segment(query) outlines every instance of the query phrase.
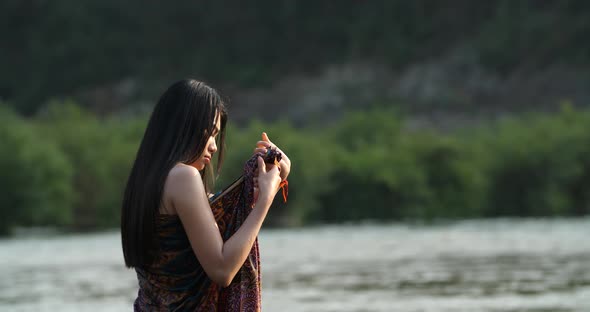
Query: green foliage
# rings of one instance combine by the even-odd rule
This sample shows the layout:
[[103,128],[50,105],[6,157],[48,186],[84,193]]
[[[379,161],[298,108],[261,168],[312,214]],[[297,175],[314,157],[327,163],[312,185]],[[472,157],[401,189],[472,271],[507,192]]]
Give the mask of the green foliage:
[[[590,112],[576,111],[566,104],[562,112],[555,114],[532,114],[459,133],[439,134],[427,130],[411,131],[403,130],[403,122],[395,112],[384,110],[351,113],[337,124],[327,129],[293,129],[283,124],[274,130],[282,135],[279,141],[293,161],[290,189],[296,194],[304,194],[304,199],[297,196],[287,205],[289,219],[296,223],[337,222],[367,219],[381,220],[491,217],[498,216],[537,216],[582,215],[590,212],[590,149],[586,143],[590,138]],[[261,129],[262,125],[255,123],[243,132],[253,132],[253,128]]]
[[[262,132],[267,132],[271,140],[282,148],[292,161],[288,203],[284,204],[279,195],[269,215],[269,223],[296,225],[324,222],[338,222],[364,220],[420,220],[507,216],[553,216],[584,215],[590,213],[590,143],[590,112],[575,110],[565,102],[562,111],[554,114],[529,114],[461,132],[442,134],[425,130],[407,130],[401,117],[393,111],[381,109],[350,113],[338,122],[327,127],[300,129],[284,121],[268,125],[254,120],[247,127],[239,128],[230,124],[227,135],[227,156],[217,186],[218,190],[241,175],[244,163],[252,154]],[[0,171],[0,210],[4,217],[0,221],[0,231],[7,232],[12,226],[55,225],[81,229],[87,229],[117,226],[119,222],[121,195],[147,121],[145,117],[135,118],[114,117],[99,119],[68,101],[53,103],[34,119],[23,120],[3,106],[0,110]]]
[[481,144],[488,144],[488,149],[495,151],[488,161],[485,169],[489,176],[487,205],[484,215],[491,216],[499,215],[540,216],[588,213],[589,197],[588,197],[590,149],[587,143],[590,138],[590,114],[586,112],[574,112],[566,107],[560,114],[554,117],[532,114],[523,118],[504,121],[492,129],[493,137],[484,138]]
[[410,135],[407,140],[409,146],[405,147],[401,146],[398,150],[407,150],[409,153],[408,157],[414,158],[422,172],[424,184],[422,186],[427,197],[425,202],[409,215],[415,218],[457,218],[476,217],[481,215],[481,199],[484,194],[484,179],[475,162],[478,156],[470,147],[468,142],[463,141],[460,137],[443,136],[427,132]]
[[53,102],[48,107],[47,111],[37,119],[36,129],[44,139],[54,143],[66,156],[74,171],[72,185],[75,191],[74,208],[75,214],[73,225],[77,228],[92,228],[118,225],[119,221],[120,207],[122,192],[136,152],[142,134],[139,130],[145,127],[145,122],[138,120],[123,120],[119,119],[101,120],[70,102]]
[[55,146],[39,137],[35,131],[26,123],[9,110],[0,106],[0,173],[0,211],[3,216],[0,220],[0,233],[6,233],[15,225],[44,225],[48,224],[61,225],[69,225],[72,221],[72,201],[73,197],[72,180],[73,169],[67,161],[65,155]]
[[337,164],[331,175],[332,189],[327,193],[321,195],[323,209],[314,216],[320,219],[332,221],[354,220],[367,218],[376,219],[413,219],[476,216],[478,207],[477,196],[482,190],[480,178],[468,159],[470,155],[457,139],[426,132],[401,132],[402,123],[394,113],[386,111],[371,111],[373,112],[352,114],[338,125],[327,139],[340,142],[339,146],[344,147],[336,156]]

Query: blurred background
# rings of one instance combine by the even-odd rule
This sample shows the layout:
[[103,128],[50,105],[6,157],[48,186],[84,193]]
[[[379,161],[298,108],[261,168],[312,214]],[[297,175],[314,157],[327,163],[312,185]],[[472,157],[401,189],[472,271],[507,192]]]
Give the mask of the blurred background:
[[590,311],[590,74],[590,2],[582,0],[538,1],[511,0],[267,1],[245,4],[238,1],[89,1],[1,0],[0,5],[0,173],[0,311],[129,311],[138,289],[134,271],[124,269],[118,229],[122,191],[150,113],[159,96],[174,80],[193,78],[206,81],[229,98],[228,154],[216,187],[221,188],[237,178],[263,130],[293,161],[287,205],[277,199],[260,234],[263,271],[263,308],[272,311]]

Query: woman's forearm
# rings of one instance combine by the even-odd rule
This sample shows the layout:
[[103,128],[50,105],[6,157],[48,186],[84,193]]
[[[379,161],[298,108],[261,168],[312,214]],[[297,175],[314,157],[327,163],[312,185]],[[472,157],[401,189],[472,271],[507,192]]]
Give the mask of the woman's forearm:
[[226,282],[224,286],[229,284],[244,263],[251,249],[260,230],[264,220],[272,203],[273,196],[260,194],[258,199],[253,209],[245,221],[235,233],[223,244],[222,251],[222,266],[221,270],[222,280]]

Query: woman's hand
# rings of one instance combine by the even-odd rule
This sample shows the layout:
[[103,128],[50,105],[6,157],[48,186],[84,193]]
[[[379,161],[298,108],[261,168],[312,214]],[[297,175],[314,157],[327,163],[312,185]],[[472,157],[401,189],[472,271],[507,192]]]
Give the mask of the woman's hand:
[[282,180],[286,179],[290,172],[291,163],[289,158],[283,151],[270,141],[266,133],[264,131],[262,134],[262,140],[257,142],[256,147],[254,150],[255,154],[260,152],[266,155],[268,148],[276,148],[276,150],[282,154],[282,158],[279,163],[280,167],[280,176]]
[[262,157],[258,156],[257,160],[258,164],[257,176],[255,179],[255,188],[254,192],[256,200],[260,199],[273,201],[275,195],[279,189],[279,186],[282,180],[279,175],[279,170],[276,165],[272,164],[265,166],[265,163]]

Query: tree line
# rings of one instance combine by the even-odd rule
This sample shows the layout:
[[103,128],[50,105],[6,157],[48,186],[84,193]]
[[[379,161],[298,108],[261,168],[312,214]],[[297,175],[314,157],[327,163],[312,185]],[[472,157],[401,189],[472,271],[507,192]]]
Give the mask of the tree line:
[[[229,126],[227,142],[228,153],[221,175],[217,181],[217,190],[240,176],[244,162],[249,158],[261,132],[265,131],[290,157],[293,163],[287,205],[277,201],[269,216],[269,225],[293,225],[368,220],[426,220],[516,216],[578,216],[590,213],[590,136],[590,111],[574,110],[567,102],[558,114],[530,113],[450,133],[439,133],[433,130],[409,130],[402,115],[388,108],[375,108],[369,111],[350,112],[341,120],[328,126],[296,128],[286,121],[267,124],[255,121],[242,128]],[[132,117],[97,117],[73,102],[55,102],[38,115],[25,119],[4,105],[0,105],[0,212],[0,232],[7,233],[16,226],[55,226],[72,231],[118,227],[123,188],[147,121],[147,115]]]

